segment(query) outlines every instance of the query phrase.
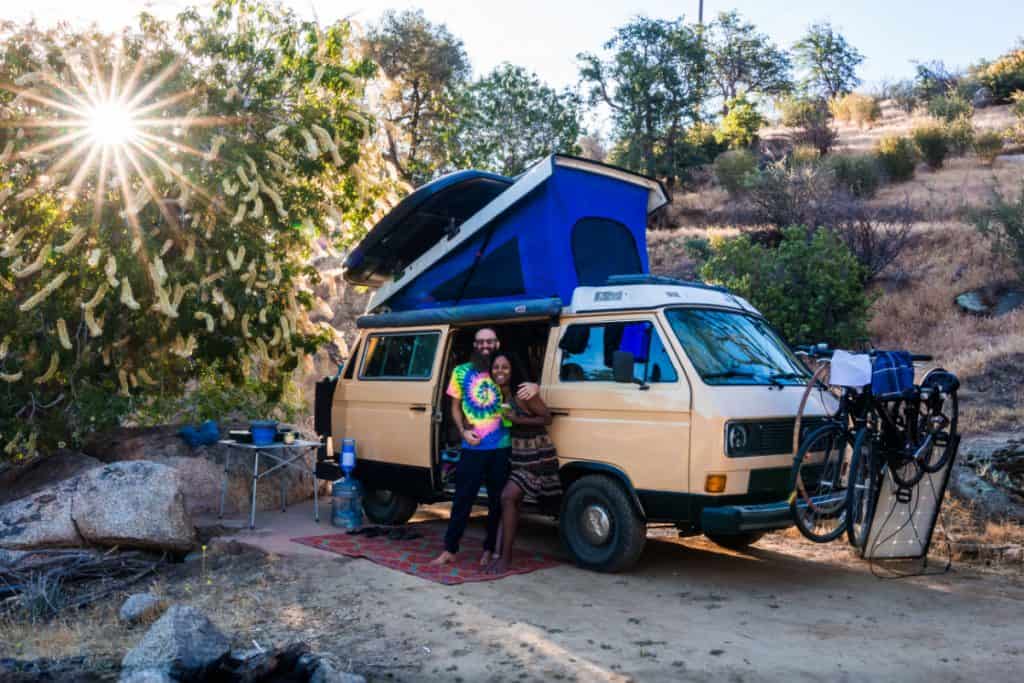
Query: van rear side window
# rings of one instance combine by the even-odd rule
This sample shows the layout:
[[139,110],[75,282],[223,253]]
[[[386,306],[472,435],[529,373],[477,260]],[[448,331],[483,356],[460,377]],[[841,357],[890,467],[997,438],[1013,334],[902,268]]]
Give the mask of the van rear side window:
[[417,380],[430,380],[434,360],[440,336],[439,332],[425,332],[427,333],[371,335],[368,339],[360,379]]

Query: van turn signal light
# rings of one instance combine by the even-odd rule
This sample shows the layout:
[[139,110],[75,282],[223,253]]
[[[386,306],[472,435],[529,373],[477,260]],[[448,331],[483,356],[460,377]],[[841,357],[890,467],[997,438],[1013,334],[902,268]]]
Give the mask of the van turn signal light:
[[710,493],[722,493],[726,490],[727,475],[723,474],[710,474],[706,476],[705,487],[705,492]]

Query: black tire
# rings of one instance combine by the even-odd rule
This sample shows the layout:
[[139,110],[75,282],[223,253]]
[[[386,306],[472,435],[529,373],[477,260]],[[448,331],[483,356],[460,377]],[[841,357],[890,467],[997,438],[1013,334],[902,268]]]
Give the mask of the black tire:
[[922,401],[922,426],[927,426],[931,420],[940,419],[946,425],[936,433],[936,441],[929,456],[920,460],[921,469],[929,474],[941,471],[948,463],[957,448],[958,412],[958,401],[957,390],[960,382],[953,374],[941,369],[933,369],[923,379],[921,385],[922,390],[930,390],[929,399]]
[[856,435],[851,455],[847,494],[847,533],[849,542],[860,555],[864,554],[872,523],[881,482],[881,463],[874,453],[873,433],[866,428],[861,428]]
[[618,572],[631,567],[642,553],[646,539],[646,524],[622,485],[608,477],[600,475],[587,475],[574,482],[564,496],[559,523],[559,531],[562,542],[577,565],[584,568],[602,572]]
[[707,538],[717,545],[731,550],[740,551],[744,550],[758,541],[765,536],[767,532],[744,532],[735,534],[705,534]]
[[415,513],[418,505],[416,500],[406,495],[397,493],[386,489],[376,489],[365,492],[363,499],[363,509],[368,519],[376,524],[387,525],[397,525],[406,523]]
[[843,481],[844,469],[848,462],[850,436],[845,428],[834,422],[822,426],[808,434],[801,443],[794,460],[791,482],[790,509],[795,525],[806,538],[817,543],[825,543],[837,539],[846,529],[846,489]]

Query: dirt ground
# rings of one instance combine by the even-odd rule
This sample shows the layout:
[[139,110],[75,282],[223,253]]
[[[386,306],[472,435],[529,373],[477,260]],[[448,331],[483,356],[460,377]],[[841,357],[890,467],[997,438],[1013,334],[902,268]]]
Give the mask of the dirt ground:
[[[653,530],[639,564],[627,574],[603,575],[565,565],[495,581],[446,587],[360,560],[349,559],[289,542],[288,537],[330,530],[313,524],[307,507],[260,515],[261,531],[211,543],[207,558],[170,566],[152,587],[169,602],[186,602],[202,609],[241,646],[274,647],[301,639],[336,657],[342,666],[375,680],[528,681],[795,680],[1018,680],[1024,661],[1024,574],[1020,566],[991,569],[957,564],[946,574],[891,580],[878,578],[839,544],[816,546],[789,532],[771,535],[744,554],[723,550],[701,538],[677,539],[671,530]],[[1,624],[0,657],[67,657],[88,654],[115,674],[116,663],[143,633],[117,624],[118,599],[47,627]],[[524,526],[522,543],[563,557],[554,524],[532,517]],[[422,509],[416,519],[444,521],[446,505]]]

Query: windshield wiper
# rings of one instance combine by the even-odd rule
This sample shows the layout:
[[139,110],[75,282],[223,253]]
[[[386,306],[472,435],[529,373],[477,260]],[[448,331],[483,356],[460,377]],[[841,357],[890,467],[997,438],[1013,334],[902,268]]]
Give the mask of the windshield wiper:
[[703,379],[720,379],[737,377],[754,378],[760,376],[755,373],[748,371],[731,369],[726,371],[715,373],[711,373],[703,376]]
[[800,379],[804,377],[803,373],[793,372],[777,372],[772,374],[767,378],[770,383],[776,386],[781,387],[785,385],[779,380],[790,379]]

